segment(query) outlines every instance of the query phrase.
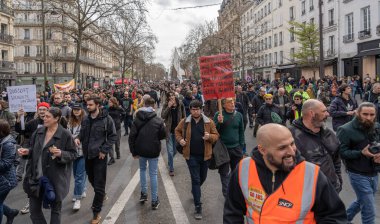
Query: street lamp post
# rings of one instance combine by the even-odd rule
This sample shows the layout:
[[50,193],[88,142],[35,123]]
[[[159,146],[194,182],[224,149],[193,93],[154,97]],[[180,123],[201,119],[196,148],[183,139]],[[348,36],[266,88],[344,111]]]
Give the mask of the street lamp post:
[[323,0],[319,0],[319,36],[320,52],[319,69],[319,73],[320,79],[324,78],[325,67],[324,66],[324,55],[323,38],[323,17],[322,10]]
[[44,88],[46,92],[48,89],[47,76],[47,72],[46,55],[46,45],[45,22],[45,13],[44,4],[44,0],[41,0],[42,18],[42,26],[43,44],[43,64],[44,70],[43,68],[44,82]]

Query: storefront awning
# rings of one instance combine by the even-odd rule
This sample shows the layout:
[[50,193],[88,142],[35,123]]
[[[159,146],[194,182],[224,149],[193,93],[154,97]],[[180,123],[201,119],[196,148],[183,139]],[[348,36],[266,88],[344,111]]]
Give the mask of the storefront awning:
[[286,65],[274,67],[274,69],[281,69],[279,70],[284,69],[292,68],[296,67],[296,64],[288,64],[290,65]]
[[377,49],[364,50],[359,53],[355,56],[354,57],[372,56],[376,55],[380,55],[380,48],[375,48]]

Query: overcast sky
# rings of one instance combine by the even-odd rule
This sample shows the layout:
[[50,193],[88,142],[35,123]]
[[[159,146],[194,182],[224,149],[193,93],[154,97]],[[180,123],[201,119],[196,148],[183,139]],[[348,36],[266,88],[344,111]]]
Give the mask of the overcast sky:
[[220,5],[208,7],[182,10],[169,10],[175,8],[221,3],[223,0],[152,0],[148,7],[149,12],[148,19],[150,25],[154,33],[158,38],[158,43],[156,47],[155,61],[163,64],[167,69],[170,64],[171,51],[176,47],[179,47],[183,42],[189,30],[194,26],[210,20],[216,20],[220,6]]

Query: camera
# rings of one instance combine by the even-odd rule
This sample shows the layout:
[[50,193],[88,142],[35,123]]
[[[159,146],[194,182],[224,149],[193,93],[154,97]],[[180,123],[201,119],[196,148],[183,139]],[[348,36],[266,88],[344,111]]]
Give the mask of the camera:
[[[378,142],[372,142],[369,147],[369,152],[373,154],[375,154],[380,153],[380,143]],[[377,172],[380,172],[380,164],[376,163],[374,163],[374,167]]]
[[380,143],[378,142],[372,142],[369,147],[369,152],[373,154],[375,154],[380,153]]

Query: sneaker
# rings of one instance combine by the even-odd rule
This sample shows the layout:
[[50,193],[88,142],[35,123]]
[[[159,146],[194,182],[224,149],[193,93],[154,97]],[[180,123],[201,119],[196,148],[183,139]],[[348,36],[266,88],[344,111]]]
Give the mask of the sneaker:
[[76,211],[78,211],[80,209],[81,205],[81,201],[80,200],[76,200],[73,206],[73,210]]
[[139,203],[143,203],[148,200],[148,197],[146,193],[141,192],[141,196],[139,201],[141,202]]
[[170,171],[169,174],[170,176],[174,176],[174,171]]
[[109,199],[106,193],[103,199],[103,202],[108,200]]
[[108,165],[111,165],[115,163],[115,159],[113,158],[111,158],[108,163]]
[[86,198],[87,194],[86,196],[86,192],[83,192],[81,196],[82,198]]
[[101,218],[102,217],[98,214],[95,214],[92,220],[91,219],[91,224],[100,224]]
[[195,210],[194,217],[196,220],[201,220],[202,218],[202,208],[200,206],[196,206]]
[[78,199],[74,198],[73,197],[72,202],[76,202],[76,200]]
[[19,214],[19,210],[15,209],[11,209],[9,214],[6,216],[7,218],[6,224],[12,224],[15,217]]
[[153,210],[157,210],[160,204],[160,202],[158,198],[157,197],[157,201],[153,201],[152,204],[152,208]]
[[29,202],[27,202],[27,204],[20,210],[21,214],[25,214],[29,213]]

